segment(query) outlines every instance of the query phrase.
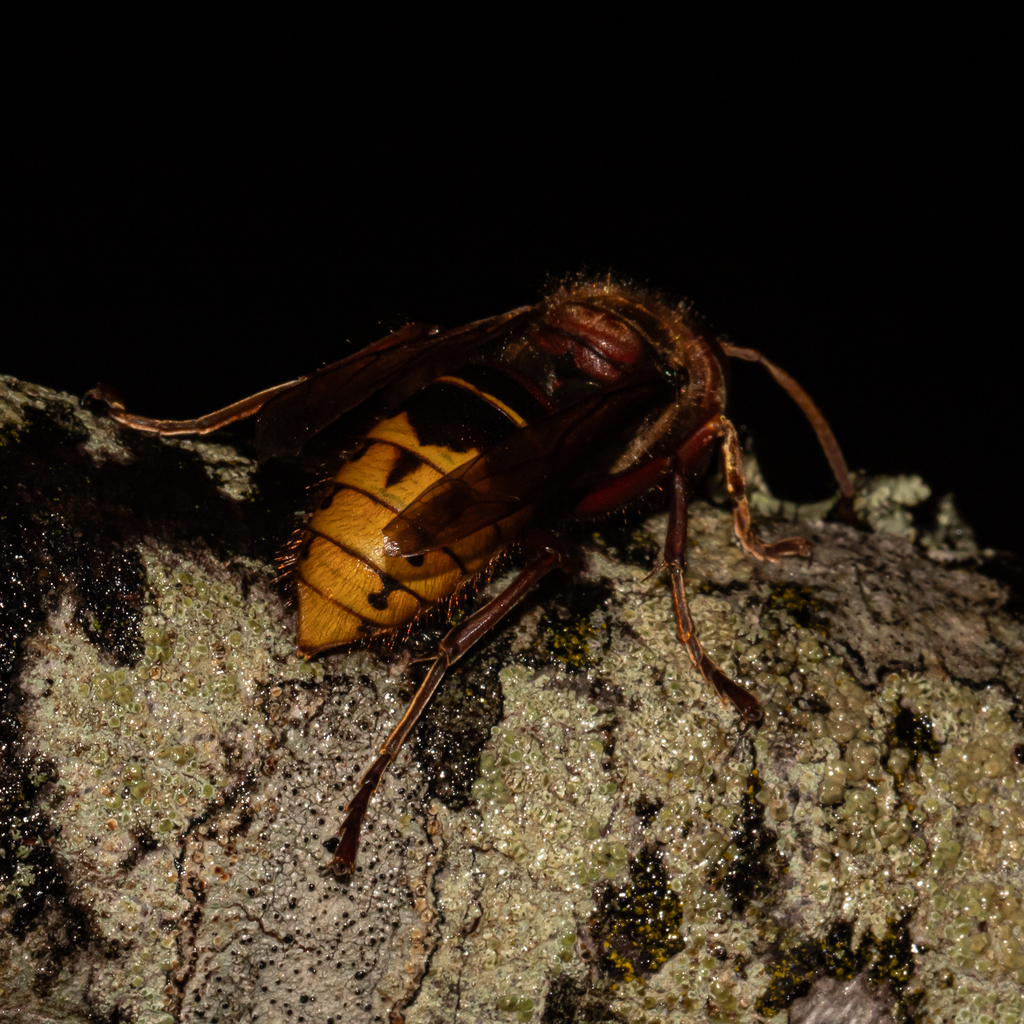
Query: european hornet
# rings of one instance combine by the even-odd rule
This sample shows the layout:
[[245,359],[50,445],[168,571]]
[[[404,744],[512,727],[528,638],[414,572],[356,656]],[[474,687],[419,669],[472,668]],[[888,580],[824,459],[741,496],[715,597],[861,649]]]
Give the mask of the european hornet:
[[752,529],[737,432],[725,414],[729,357],[761,363],[800,406],[814,429],[847,503],[854,493],[843,457],[825,417],[795,380],[757,352],[716,340],[697,330],[685,313],[653,293],[605,281],[564,284],[541,302],[451,330],[411,323],[357,353],[303,378],[273,387],[206,416],[186,421],[154,420],[130,414],[112,391],[102,385],[85,397],[102,403],[111,417],[125,426],[166,436],[206,434],[253,415],[259,458],[295,456],[310,438],[375,395],[384,411],[347,456],[302,532],[294,561],[298,600],[298,649],[305,656],[399,629],[456,594],[515,542],[525,554],[525,567],[508,587],[449,631],[412,702],[364,775],[346,813],[329,866],[340,876],[353,871],[362,821],[379,781],[424,712],[447,670],[566,558],[562,544],[545,528],[561,517],[595,516],[618,508],[653,487],[668,484],[671,507],[664,557],[670,578],[679,635],[696,670],[751,723],[761,719],[760,703],[709,659],[696,634],[684,590],[688,489],[704,473],[719,442],[738,543],[758,561],[811,553],[810,543],[800,537],[764,544]]

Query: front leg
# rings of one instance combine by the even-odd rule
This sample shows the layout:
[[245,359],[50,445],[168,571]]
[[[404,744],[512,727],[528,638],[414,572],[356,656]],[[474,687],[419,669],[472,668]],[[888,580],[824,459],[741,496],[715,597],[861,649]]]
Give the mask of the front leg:
[[685,471],[678,465],[674,469],[671,483],[672,499],[668,529],[665,546],[665,560],[669,571],[679,635],[695,668],[707,682],[713,685],[723,700],[731,702],[747,722],[758,722],[763,716],[760,703],[755,696],[740,686],[722,671],[709,657],[698,639],[685,592],[685,562],[687,527],[687,501]]
[[361,778],[356,794],[348,806],[345,818],[331,846],[332,857],[327,867],[339,876],[350,875],[354,869],[361,827],[371,799],[385,772],[420,719],[448,669],[497,624],[547,573],[564,561],[563,549],[558,539],[549,534],[534,530],[523,542],[529,560],[516,579],[482,608],[470,615],[443,638],[436,658],[401,719],[383,745],[377,757]]
[[741,449],[735,427],[725,416],[718,416],[718,428],[722,441],[722,461],[726,485],[733,507],[735,532],[742,547],[750,555],[758,560],[774,562],[788,556],[810,557],[812,550],[811,542],[799,537],[791,537],[769,544],[763,543],[757,536],[752,525],[746,490]]
[[736,429],[729,419],[718,413],[691,435],[678,449],[673,460],[675,474],[689,475],[694,468],[702,465],[709,445],[716,439],[721,439],[723,469],[726,486],[733,508],[735,532],[741,546],[748,554],[760,561],[778,561],[783,557],[795,555],[809,557],[813,548],[807,540],[797,537],[787,538],[771,544],[765,544],[757,536],[752,524],[742,465],[742,454]]

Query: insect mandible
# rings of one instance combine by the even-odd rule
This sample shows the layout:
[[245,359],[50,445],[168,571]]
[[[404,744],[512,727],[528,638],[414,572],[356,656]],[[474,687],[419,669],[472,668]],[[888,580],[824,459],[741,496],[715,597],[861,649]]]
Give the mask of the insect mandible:
[[619,508],[653,487],[668,486],[670,514],[664,552],[679,635],[696,670],[749,722],[761,720],[760,703],[709,659],[697,636],[684,589],[688,492],[719,446],[739,544],[755,560],[810,555],[810,543],[797,537],[764,544],[752,528],[736,429],[725,414],[729,357],[761,363],[800,406],[817,436],[847,503],[854,492],[842,453],[822,413],[795,380],[757,352],[713,339],[696,328],[686,313],[652,292],[603,280],[566,283],[538,303],[450,330],[413,322],[359,352],[303,378],[273,387],[196,420],[164,421],[129,414],[113,390],[101,385],[86,395],[121,425],[166,436],[205,434],[254,415],[259,458],[294,456],[317,433],[374,397],[383,411],[347,455],[301,534],[293,564],[298,597],[298,649],[306,656],[400,629],[425,612],[451,599],[513,543],[520,544],[526,564],[508,587],[449,631],[404,715],[364,775],[345,815],[329,867],[341,876],[354,869],[362,820],[382,776],[419,720],[446,672],[566,556],[551,527],[559,518],[596,516]]

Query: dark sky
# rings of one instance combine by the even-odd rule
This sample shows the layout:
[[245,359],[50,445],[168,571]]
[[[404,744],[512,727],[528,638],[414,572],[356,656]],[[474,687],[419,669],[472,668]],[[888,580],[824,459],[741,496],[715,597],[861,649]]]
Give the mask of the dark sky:
[[[452,326],[535,300],[549,275],[611,271],[690,299],[712,328],[767,354],[803,382],[829,417],[852,466],[878,473],[919,472],[938,491],[953,490],[983,543],[1018,549],[1022,499],[1019,322],[1009,296],[1018,294],[1020,223],[1009,185],[1021,177],[1011,160],[1006,89],[998,61],[964,57],[952,33],[937,44],[835,45],[767,52],[755,63],[725,46],[696,58],[675,40],[656,34],[622,61],[538,42],[516,60],[482,51],[457,64],[429,54],[408,62],[381,47],[352,68],[326,46],[306,56],[269,38],[258,51],[171,52],[163,46],[64,61],[38,49],[24,64],[15,129],[5,142],[16,185],[4,193],[6,261],[0,371],[80,394],[99,380],[118,386],[133,411],[167,417],[196,415],[329,362],[411,318]],[[828,478],[807,431],[771,380],[743,367],[732,417],[751,430],[777,494],[805,500],[828,491]]]

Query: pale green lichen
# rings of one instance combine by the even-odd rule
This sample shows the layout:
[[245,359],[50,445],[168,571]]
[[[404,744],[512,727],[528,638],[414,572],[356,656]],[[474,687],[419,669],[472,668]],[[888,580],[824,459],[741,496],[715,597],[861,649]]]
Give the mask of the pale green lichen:
[[[481,824],[473,830],[474,865],[495,882],[477,930],[458,946],[461,968],[483,987],[478,1019],[490,1020],[483,1009],[491,989],[522,980],[532,990],[544,989],[531,951],[554,943],[555,930],[538,923],[558,908],[554,892],[569,892],[563,862],[566,827],[576,839],[577,881],[626,878],[621,861],[594,855],[596,838],[634,854],[639,835],[620,831],[630,807],[642,797],[661,805],[644,836],[663,850],[686,930],[686,946],[654,975],[616,986],[609,1005],[629,1021],[754,1020],[772,962],[753,955],[779,939],[782,920],[810,935],[839,919],[853,922],[855,946],[871,933],[883,949],[894,919],[907,914],[916,941],[925,942],[920,924],[937,914],[938,935],[930,931],[905,997],[926,991],[922,1019],[942,1021],[978,977],[999,983],[1009,1014],[1017,1010],[1018,885],[1020,788],[1010,754],[1024,733],[1007,715],[1010,699],[988,690],[983,698],[940,672],[891,675],[875,693],[858,685],[843,651],[829,642],[829,607],[806,588],[742,604],[717,595],[714,589],[735,565],[728,517],[698,511],[690,557],[693,613],[710,652],[766,700],[766,722],[749,742],[737,741],[735,719],[694,674],[672,640],[671,598],[639,572],[593,559],[596,573],[614,579],[622,619],[640,639],[640,649],[611,645],[607,658],[591,675],[611,679],[629,716],[613,718],[614,753],[600,761],[579,761],[582,737],[605,724],[588,716],[594,709],[555,678],[503,675],[507,714],[481,764]],[[754,764],[755,756],[762,783],[758,794],[786,882],[743,916],[733,914],[721,880],[736,860],[739,805]],[[949,920],[942,893],[963,891],[966,878],[984,878],[971,890],[986,893],[984,928]],[[934,723],[940,754],[899,746],[892,725],[902,710]],[[965,829],[949,813],[960,805],[978,807],[977,822],[990,830],[964,862]],[[567,971],[582,979],[585,967],[575,959],[547,966],[547,978]],[[708,947],[746,961],[742,976],[720,965]],[[944,971],[959,971],[959,988],[941,989],[931,981]],[[608,814],[604,778],[615,783],[614,811]],[[584,937],[588,903],[576,905],[577,926]],[[483,870],[496,851],[505,857],[504,869]],[[978,780],[1009,787],[996,795]],[[965,701],[971,710],[950,716]],[[524,932],[523,917],[537,922]]]
[[950,562],[991,557],[992,551],[982,551],[977,543],[973,529],[963,518],[956,506],[953,494],[946,494],[940,499],[933,528],[922,533],[918,541],[932,559],[941,562]]
[[[679,642],[665,579],[593,551],[584,582],[608,597],[582,616],[528,603],[501,638],[503,714],[482,751],[472,802],[461,812],[423,799],[420,772],[404,752],[372,801],[356,878],[344,884],[323,875],[324,849],[358,777],[399,715],[408,694],[408,665],[356,652],[307,663],[296,659],[290,619],[264,565],[239,560],[229,569],[197,544],[192,552],[141,547],[150,596],[142,616],[143,659],[131,669],[106,664],[63,609],[28,641],[21,680],[25,742],[56,765],[57,783],[33,774],[71,888],[93,909],[100,937],[66,962],[50,999],[136,1020],[246,1018],[366,1021],[400,1012],[410,1024],[460,1016],[483,1023],[541,1020],[555,981],[569,982],[629,1022],[750,1021],[788,1004],[767,1002],[788,947],[822,945],[838,921],[851,924],[847,951],[885,948],[902,927],[916,945],[908,980],[904,961],[884,976],[923,1021],[1015,1021],[1024,1016],[1024,785],[1014,752],[1024,735],[1013,714],[1024,680],[1021,625],[1002,613],[995,583],[924,560],[901,537],[859,535],[836,526],[803,527],[818,543],[813,561],[757,566],[739,550],[729,514],[697,504],[692,509],[687,583],[693,614],[709,653],[762,699],[765,723],[747,729],[694,672]],[[659,945],[645,961],[601,924],[608,892],[646,914],[666,911],[682,945],[642,922],[636,933]],[[8,1000],[32,1001],[34,970],[52,941],[42,924],[21,940],[3,936]],[[642,892],[638,864],[650,853],[664,872],[664,890]],[[8,909],[36,880],[27,865],[7,882]],[[645,528],[662,540],[663,515]],[[30,849],[15,829],[18,856]]]
[[[30,665],[20,680],[31,725],[26,738],[41,755],[59,765],[59,779],[49,799],[51,820],[60,833],[62,854],[88,882],[88,903],[103,937],[112,944],[137,951],[130,982],[138,1012],[162,1009],[166,1001],[164,973],[174,958],[155,951],[166,937],[161,916],[183,914],[187,907],[175,861],[188,826],[223,801],[225,790],[237,781],[238,764],[247,764],[270,748],[271,733],[255,711],[257,680],[267,678],[270,654],[264,631],[244,627],[245,644],[233,647],[225,643],[224,629],[246,616],[254,623],[262,613],[259,601],[242,602],[235,587],[214,581],[199,567],[176,559],[172,568],[151,552],[143,556],[153,602],[145,610],[145,657],[133,668],[110,668],[100,663],[97,650],[65,626],[31,642]],[[137,871],[130,896],[117,882],[142,849],[149,865],[141,888]],[[111,986],[121,966],[109,964]],[[187,600],[197,607],[182,615]]]
[[917,535],[911,509],[930,497],[932,491],[919,476],[881,476],[870,479],[868,486],[859,490],[853,502],[854,509],[860,517],[870,525],[873,530],[905,537],[913,541]]

